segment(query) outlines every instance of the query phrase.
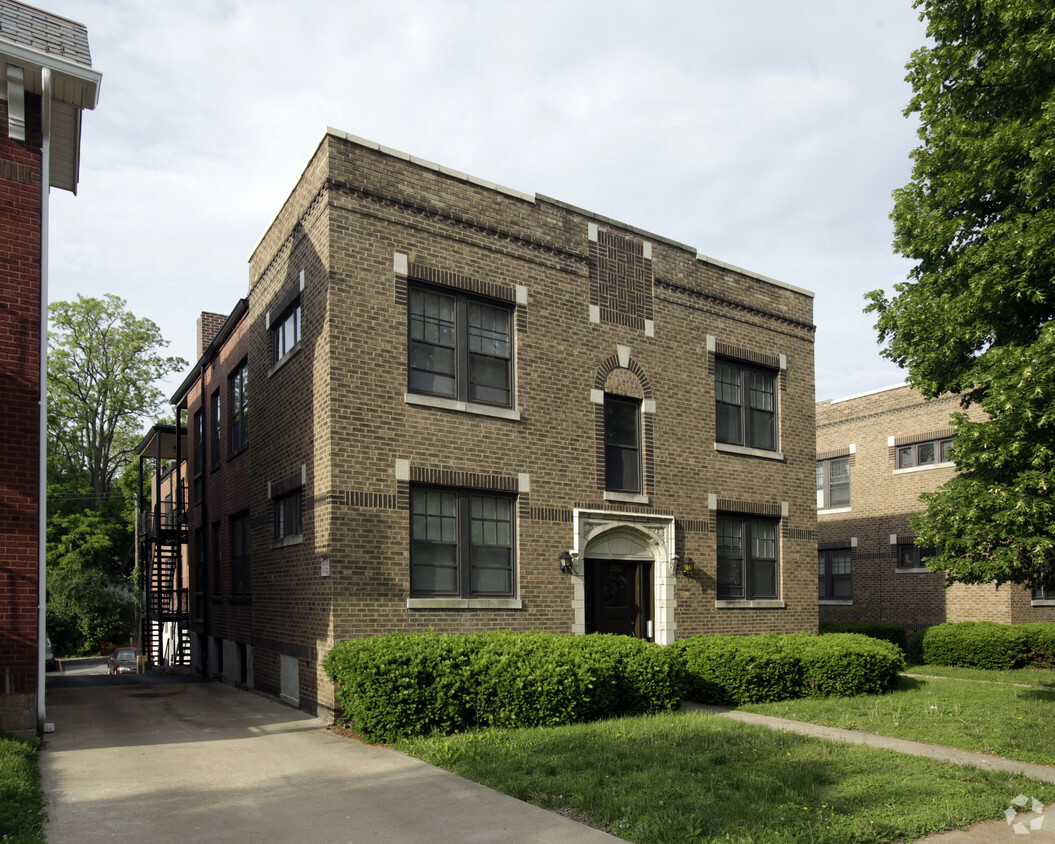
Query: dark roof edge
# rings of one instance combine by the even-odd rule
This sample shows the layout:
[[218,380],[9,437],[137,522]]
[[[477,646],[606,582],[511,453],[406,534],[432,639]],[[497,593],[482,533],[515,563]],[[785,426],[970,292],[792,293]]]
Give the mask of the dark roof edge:
[[242,298],[238,302],[220,330],[203,353],[201,357],[192,368],[178,389],[170,399],[170,403],[176,406],[182,406],[191,387],[198,377],[202,367],[212,360],[238,324],[246,315],[248,311],[248,298]]

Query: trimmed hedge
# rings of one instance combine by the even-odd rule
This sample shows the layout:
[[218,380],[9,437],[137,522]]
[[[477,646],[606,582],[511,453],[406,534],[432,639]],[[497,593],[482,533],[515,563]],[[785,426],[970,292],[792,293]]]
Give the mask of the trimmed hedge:
[[984,621],[945,623],[922,629],[913,634],[910,640],[910,656],[920,663],[996,670],[1020,668],[1028,666],[1051,667],[1055,662],[1055,623],[1036,623],[1021,625],[1010,625]]
[[337,700],[360,734],[370,741],[389,742],[401,737],[459,732],[477,726],[548,726],[624,714],[674,709],[681,701],[683,688],[681,662],[675,651],[629,637],[596,635],[577,637],[540,633],[440,634],[429,632],[361,638],[336,645],[327,656],[323,666],[335,684]]
[[820,634],[839,633],[855,633],[890,642],[900,648],[903,653],[907,652],[908,646],[908,639],[904,625],[894,623],[847,621],[841,622],[826,622],[821,624]]
[[837,633],[820,636],[804,633],[790,634],[766,634],[748,637],[724,635],[694,638],[678,644],[683,650],[687,674],[687,695],[698,702],[725,705],[785,700],[800,697],[882,693],[892,688],[899,672],[905,665],[901,651],[893,644],[857,634]]

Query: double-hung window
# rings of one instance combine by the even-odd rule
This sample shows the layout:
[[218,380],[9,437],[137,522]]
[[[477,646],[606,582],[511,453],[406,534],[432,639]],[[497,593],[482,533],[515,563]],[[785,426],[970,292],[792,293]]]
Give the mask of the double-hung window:
[[229,445],[230,455],[234,455],[248,447],[248,407],[247,384],[247,363],[243,361],[232,374],[229,380],[229,433],[230,441]]
[[820,600],[850,599],[852,595],[852,553],[850,548],[818,550],[818,576],[819,584],[818,595]]
[[211,443],[211,466],[215,469],[220,465],[221,457],[221,423],[222,425],[220,394],[218,389],[211,395],[211,422],[212,426]]
[[285,312],[271,327],[273,355],[273,364],[277,364],[295,349],[301,338],[301,320],[302,308],[299,300]]
[[719,599],[736,600],[779,599],[778,520],[772,519],[725,514],[717,516],[717,595]]
[[606,489],[617,492],[638,493],[642,492],[641,449],[641,404],[640,400],[605,394],[604,401],[605,466]]
[[508,407],[512,407],[512,311],[508,306],[455,291],[449,292],[415,285],[409,291],[408,388],[410,392],[434,395],[461,401]]
[[510,597],[514,591],[514,497],[453,488],[417,487],[411,490],[411,595],[416,596],[445,597]]
[[850,507],[850,457],[840,457],[840,458],[818,461],[816,465],[817,493],[817,506],[818,510]]
[[751,366],[740,362],[720,359],[716,363],[716,437],[718,442],[765,450],[776,450],[777,440],[776,376],[772,370]]
[[204,452],[205,448],[204,413],[200,410],[194,414],[194,481],[195,505],[200,505],[202,497],[203,485]]
[[274,540],[279,543],[302,536],[302,520],[303,490],[299,488],[291,492],[275,499],[273,503],[274,507]]
[[933,548],[920,548],[914,544],[906,543],[902,543],[897,546],[897,564],[898,568],[926,568],[925,560],[937,555],[937,549]]

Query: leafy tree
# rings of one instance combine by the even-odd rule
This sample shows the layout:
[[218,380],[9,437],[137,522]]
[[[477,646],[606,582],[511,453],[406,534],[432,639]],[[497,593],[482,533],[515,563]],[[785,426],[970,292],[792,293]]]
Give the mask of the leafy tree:
[[894,194],[895,250],[915,262],[907,282],[896,285],[892,299],[877,290],[868,294],[884,355],[908,370],[909,382],[929,398],[951,391],[984,410],[982,421],[970,421],[964,412],[952,417],[957,429],[953,452],[960,474],[935,493],[923,497],[929,508],[913,519],[918,544],[942,549],[928,564],[962,583],[1007,582],[1055,587],[1055,453],[1055,339],[1051,322],[1055,309],[1055,16],[1050,5],[1032,0],[917,0],[933,43],[915,52],[906,68],[914,94],[905,113],[919,115],[921,144],[913,153],[913,180]]
[[144,424],[158,413],[163,396],[157,382],[188,365],[181,357],[165,357],[159,352],[168,344],[153,321],[130,314],[122,298],[109,294],[101,299],[79,296],[75,302],[57,302],[50,305],[48,385],[48,435],[68,473],[84,474],[95,506],[104,500],[121,468],[130,461]]

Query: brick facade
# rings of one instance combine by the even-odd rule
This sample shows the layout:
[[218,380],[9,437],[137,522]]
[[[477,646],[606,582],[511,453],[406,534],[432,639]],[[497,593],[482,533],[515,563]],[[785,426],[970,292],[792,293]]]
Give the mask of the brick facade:
[[852,597],[820,601],[820,621],[879,621],[905,624],[909,630],[946,621],[988,620],[1006,623],[1055,621],[1055,606],[1031,600],[1030,591],[1021,587],[957,584],[946,588],[944,575],[921,567],[898,565],[898,545],[912,544],[914,537],[909,526],[909,516],[923,509],[918,495],[936,489],[952,477],[956,468],[938,453],[934,463],[898,469],[898,448],[951,439],[950,413],[962,410],[957,396],[946,396],[927,401],[906,385],[845,399],[818,403],[816,413],[817,461],[850,459],[850,506],[825,509],[818,501],[818,536],[820,552],[849,548],[852,563]]
[[[597,591],[591,578],[624,564],[640,578],[639,633],[661,642],[704,633],[817,630],[815,505],[809,486],[814,436],[812,296],[804,291],[704,258],[688,247],[542,196],[524,195],[330,131],[250,260],[251,287],[243,332],[249,379],[248,500],[251,558],[250,626],[238,626],[229,606],[213,618],[212,637],[227,637],[248,650],[249,684],[312,710],[333,708],[333,693],[319,663],[338,640],[391,631],[541,630],[578,635],[596,626]],[[437,596],[411,590],[411,508],[427,490],[512,503],[513,589],[500,597]],[[512,336],[510,400],[507,405],[438,396],[408,387],[408,309],[422,292],[484,305],[507,317]],[[762,449],[716,443],[716,366],[727,360],[760,372],[775,410],[776,441]],[[757,586],[756,597],[717,597],[717,524],[720,517],[770,528],[778,552],[774,596]],[[605,403],[620,398],[638,410],[638,491],[606,489]],[[291,495],[302,503],[300,533],[286,537],[276,515]],[[276,334],[300,308],[298,342],[276,362]],[[690,578],[674,574],[675,561],[690,557],[697,563]],[[557,561],[563,551],[575,552],[571,573],[563,574]]]

